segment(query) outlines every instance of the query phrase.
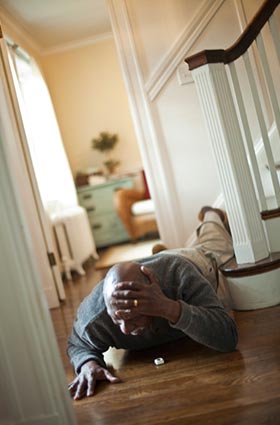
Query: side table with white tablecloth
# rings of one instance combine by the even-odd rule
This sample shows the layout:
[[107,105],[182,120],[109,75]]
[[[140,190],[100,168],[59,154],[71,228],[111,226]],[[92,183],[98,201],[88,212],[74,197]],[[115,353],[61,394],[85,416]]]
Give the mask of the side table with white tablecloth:
[[91,257],[98,259],[95,242],[91,230],[87,214],[84,208],[80,206],[75,206],[50,214],[50,220],[52,225],[59,258],[62,266],[62,270],[65,274],[67,279],[71,279],[71,271],[75,271],[81,275],[85,274],[82,264]]

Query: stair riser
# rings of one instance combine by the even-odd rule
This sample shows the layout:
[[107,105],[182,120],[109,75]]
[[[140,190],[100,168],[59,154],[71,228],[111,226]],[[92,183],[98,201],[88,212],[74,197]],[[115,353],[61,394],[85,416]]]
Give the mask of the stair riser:
[[278,269],[256,275],[236,278],[228,277],[226,280],[226,285],[230,294],[231,308],[235,310],[254,310],[273,306],[280,303],[280,267]]

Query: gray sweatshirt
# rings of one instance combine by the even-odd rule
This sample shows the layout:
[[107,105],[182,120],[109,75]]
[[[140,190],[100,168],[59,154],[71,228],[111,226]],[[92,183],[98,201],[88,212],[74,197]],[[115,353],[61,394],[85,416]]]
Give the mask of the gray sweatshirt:
[[224,352],[233,351],[237,344],[237,332],[234,320],[228,315],[210,283],[205,278],[194,264],[185,257],[160,253],[136,262],[150,268],[158,279],[162,291],[168,298],[181,301],[181,314],[177,323],[171,324],[165,319],[158,317],[154,318],[151,328],[140,335],[126,335],[122,333],[118,326],[114,324],[107,313],[103,295],[103,279],[82,302],[68,342],[67,352],[76,372],[79,373],[81,366],[89,360],[96,360],[101,366],[106,367],[102,354],[110,347],[138,350],[168,342],[187,336],[200,343],[216,350]]

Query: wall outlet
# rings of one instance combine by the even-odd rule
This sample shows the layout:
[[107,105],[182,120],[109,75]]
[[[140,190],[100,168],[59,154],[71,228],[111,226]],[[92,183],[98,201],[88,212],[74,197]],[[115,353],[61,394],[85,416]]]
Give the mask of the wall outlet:
[[183,85],[193,83],[193,79],[191,75],[191,71],[189,71],[187,63],[183,62],[177,68],[177,77],[179,85]]

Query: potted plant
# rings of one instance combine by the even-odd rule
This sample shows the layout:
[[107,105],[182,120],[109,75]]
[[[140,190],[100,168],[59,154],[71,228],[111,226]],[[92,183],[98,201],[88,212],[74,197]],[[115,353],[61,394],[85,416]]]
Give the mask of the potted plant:
[[100,132],[99,136],[93,139],[92,140],[92,148],[96,150],[98,150],[102,153],[106,153],[105,154],[107,158],[103,163],[105,166],[109,175],[114,173],[114,172],[116,168],[120,163],[120,161],[110,158],[110,153],[113,149],[118,141],[118,135],[116,134],[112,134],[108,132]]

